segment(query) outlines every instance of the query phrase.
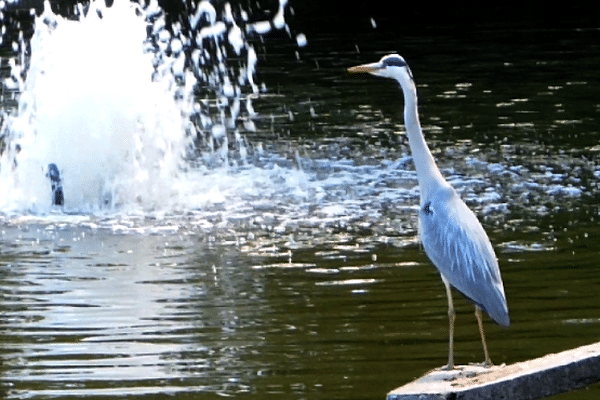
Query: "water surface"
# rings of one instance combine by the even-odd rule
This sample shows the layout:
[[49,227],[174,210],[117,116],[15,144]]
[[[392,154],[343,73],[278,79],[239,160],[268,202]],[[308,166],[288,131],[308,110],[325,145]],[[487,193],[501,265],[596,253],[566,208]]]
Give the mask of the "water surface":
[[[2,294],[0,324],[0,384],[6,398],[130,398],[168,395],[173,398],[382,399],[388,391],[446,362],[447,352],[447,303],[442,283],[417,242],[417,184],[403,130],[400,92],[391,81],[346,76],[345,67],[376,60],[385,52],[398,51],[410,62],[418,86],[422,125],[441,170],[479,216],[499,257],[512,323],[507,330],[484,320],[491,358],[496,364],[516,362],[598,341],[600,333],[598,204],[600,175],[596,99],[599,31],[595,30],[510,30],[497,26],[458,36],[439,33],[395,38],[374,31],[369,37],[309,37],[309,46],[299,50],[284,40],[268,42],[256,78],[269,89],[254,98],[253,130],[241,130],[247,144],[247,162],[203,171],[216,195],[184,211],[179,208],[139,213],[116,209],[87,213],[0,213],[0,278]],[[472,305],[456,295],[455,362],[480,362],[483,356]],[[556,399],[591,398],[599,389],[595,386]]]

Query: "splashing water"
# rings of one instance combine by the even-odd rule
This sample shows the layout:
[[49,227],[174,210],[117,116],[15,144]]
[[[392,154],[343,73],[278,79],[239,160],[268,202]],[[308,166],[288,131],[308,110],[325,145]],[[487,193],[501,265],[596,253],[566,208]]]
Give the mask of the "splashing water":
[[[94,0],[86,10],[79,5],[76,18],[64,18],[52,12],[48,3],[36,21],[34,35],[29,43],[21,37],[12,47],[20,56],[11,59],[12,74],[3,84],[17,93],[18,110],[5,116],[0,136],[6,147],[0,156],[0,223],[5,216],[15,216],[18,222],[37,218],[49,224],[57,216],[71,223],[143,232],[164,229],[219,229],[236,232],[256,229],[299,237],[307,227],[307,241],[314,242],[313,228],[346,227],[357,230],[370,229],[381,235],[414,235],[418,187],[407,147],[380,148],[374,145],[348,146],[354,150],[339,152],[344,144],[321,141],[308,148],[311,156],[300,158],[301,146],[283,150],[284,155],[262,151],[260,142],[248,147],[239,125],[249,132],[261,116],[254,113],[253,100],[263,95],[263,89],[254,79],[258,58],[249,38],[276,29],[289,30],[284,19],[287,0],[281,0],[272,18],[265,21],[250,21],[247,13],[226,3],[219,10],[207,0],[196,4],[183,21],[169,25],[164,12],[155,1],[146,6],[120,1],[109,7]],[[485,215],[507,213],[514,199],[543,204],[549,196],[577,198],[586,190],[575,175],[552,173],[562,171],[562,159],[540,171],[537,166],[512,165],[501,159],[484,160],[471,157],[472,150],[455,145],[451,150],[465,155],[440,168],[463,197]],[[52,206],[48,164],[58,165],[64,197],[64,207]],[[391,127],[376,114],[370,123],[357,128],[375,132],[401,130],[400,126]],[[307,45],[307,38],[300,33],[294,37],[299,48]],[[537,213],[544,214],[548,210],[542,205]],[[310,117],[318,118],[311,105]]]
[[[162,11],[155,1],[144,7],[134,3],[120,1],[107,8],[102,1],[93,1],[86,12],[79,5],[76,20],[69,20],[53,13],[47,1],[44,12],[36,19],[30,57],[25,56],[26,43],[21,39],[21,58],[11,60],[12,76],[4,84],[19,93],[17,113],[6,116],[2,134],[7,146],[0,159],[0,194],[0,210],[7,212],[30,212],[46,215],[52,208],[48,164],[55,163],[60,170],[64,192],[65,211],[78,213],[105,210],[146,211],[197,206],[208,191],[219,198],[217,186],[207,191],[206,171],[190,160],[227,165],[229,154],[228,136],[241,112],[252,110],[250,97],[244,99],[244,87],[256,94],[258,87],[253,80],[257,56],[235,19],[229,3],[220,14],[209,1],[201,1],[189,19],[190,31],[185,33],[178,23],[168,28]],[[264,33],[272,27],[284,28],[283,11],[287,1],[281,1],[279,11],[273,20],[248,24],[245,31]],[[229,52],[241,60],[237,69],[228,67]],[[244,156],[243,142],[235,131],[240,157]]]

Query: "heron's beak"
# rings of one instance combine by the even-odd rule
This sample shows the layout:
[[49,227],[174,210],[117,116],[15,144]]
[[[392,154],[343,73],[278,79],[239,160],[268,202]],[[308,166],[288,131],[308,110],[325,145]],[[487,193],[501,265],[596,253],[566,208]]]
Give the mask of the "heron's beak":
[[374,73],[379,70],[383,68],[382,64],[380,63],[372,63],[368,64],[365,64],[348,68],[348,72],[351,73]]

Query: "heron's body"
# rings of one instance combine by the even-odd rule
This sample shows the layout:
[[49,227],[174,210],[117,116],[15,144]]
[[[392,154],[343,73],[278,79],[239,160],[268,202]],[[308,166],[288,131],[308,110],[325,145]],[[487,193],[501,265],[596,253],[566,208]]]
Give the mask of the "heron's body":
[[453,188],[446,186],[434,191],[422,204],[419,217],[419,229],[422,243],[426,253],[445,280],[486,312],[498,324],[506,326],[510,324],[504,291],[499,269],[493,249],[485,232],[476,217],[460,198]]
[[498,324],[505,326],[510,324],[507,303],[496,257],[491,244],[482,226],[476,217],[441,174],[425,141],[421,128],[418,115],[416,87],[410,70],[403,58],[397,55],[387,55],[377,63],[350,68],[349,72],[366,72],[379,76],[396,79],[401,87],[405,98],[404,115],[406,130],[417,174],[420,190],[419,232],[424,250],[441,275],[447,291],[449,306],[450,328],[450,343],[448,368],[453,368],[453,337],[454,311],[450,289],[454,287],[470,300],[474,302],[486,359],[485,364],[491,364],[487,351],[480,315],[481,308]]

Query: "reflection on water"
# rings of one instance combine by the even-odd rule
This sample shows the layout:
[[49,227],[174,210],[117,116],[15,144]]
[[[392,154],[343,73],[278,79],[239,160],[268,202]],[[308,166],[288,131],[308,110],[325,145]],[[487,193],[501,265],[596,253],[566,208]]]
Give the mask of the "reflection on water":
[[[396,246],[371,236],[344,231],[315,232],[316,239],[312,246],[308,237],[298,243],[276,234],[261,234],[244,241],[193,234],[125,235],[87,228],[29,225],[3,228],[2,263],[2,386],[9,398],[88,396],[164,393],[173,395],[204,392],[232,395],[248,393],[258,397],[382,398],[386,389],[409,380],[440,364],[446,352],[446,306],[443,288],[436,271],[426,263],[418,245],[409,238]],[[491,233],[499,248],[513,320],[509,330],[486,323],[492,355],[496,363],[517,361],[591,342],[598,335],[597,300],[598,281],[593,249],[600,232],[588,223],[573,233],[568,230],[555,233],[554,249],[527,246],[531,233]],[[456,358],[462,362],[476,362],[483,358],[471,305],[457,297]],[[375,396],[373,388],[382,388]]]
[[189,238],[163,236],[131,237],[87,230],[31,227],[29,232],[11,230],[3,232],[6,246],[3,258],[3,295],[2,312],[4,387],[13,396],[62,395],[81,395],[93,388],[93,394],[122,395],[139,392],[142,385],[145,392],[207,391],[231,393],[248,391],[252,374],[243,361],[249,348],[258,351],[261,346],[243,328],[250,323],[247,310],[252,304],[262,309],[260,298],[262,284],[247,269],[231,267],[235,259],[221,247],[195,243]]
[[[40,215],[0,214],[0,256],[0,385],[7,398],[125,396],[164,394],[183,399],[201,394],[263,398],[382,399],[386,392],[444,363],[447,352],[446,298],[439,276],[426,260],[416,240],[416,181],[402,130],[400,92],[388,82],[348,78],[342,67],[373,59],[390,48],[402,49],[417,80],[427,138],[442,170],[481,219],[498,253],[513,324],[506,330],[485,321],[491,357],[495,363],[511,363],[597,341],[600,333],[600,279],[598,273],[598,132],[594,125],[599,106],[588,101],[598,82],[595,71],[597,56],[587,45],[599,32],[563,32],[578,58],[510,46],[496,39],[497,52],[487,54],[494,32],[468,39],[469,59],[445,51],[439,37],[429,37],[372,46],[359,41],[360,54],[336,37],[308,47],[297,61],[290,53],[269,51],[259,77],[271,91],[255,98],[254,130],[246,133],[249,153],[247,164],[205,172],[220,200],[204,201],[189,210],[132,215],[116,212],[87,215]],[[480,362],[483,356],[471,305],[457,296],[456,362]],[[590,398],[598,387],[557,397],[563,399]]]

